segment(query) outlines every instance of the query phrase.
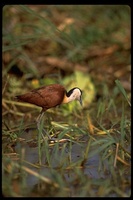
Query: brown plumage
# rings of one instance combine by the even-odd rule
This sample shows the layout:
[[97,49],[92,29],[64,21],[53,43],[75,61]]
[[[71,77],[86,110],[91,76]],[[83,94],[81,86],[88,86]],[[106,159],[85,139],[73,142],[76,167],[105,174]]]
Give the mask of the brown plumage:
[[[66,90],[63,85],[57,84],[53,84],[45,86],[33,90],[29,92],[22,95],[20,95],[16,96],[17,99],[21,101],[36,105],[43,108],[40,114],[37,119],[37,126],[39,130],[39,128],[40,122],[42,118],[45,111],[50,108],[55,107],[63,103],[69,103],[70,101],[77,100],[79,101],[82,106],[82,98],[81,100],[82,91],[78,88],[77,87],[73,88],[68,92]],[[45,129],[44,131],[46,132]]]
[[44,86],[33,90],[27,93],[22,95],[16,96],[17,98],[18,99],[24,102],[30,103],[36,105],[40,107],[42,107],[43,111],[45,111],[50,108],[54,107],[63,103],[64,95],[65,97],[66,92],[65,88],[61,85],[57,84],[51,84],[53,85]]

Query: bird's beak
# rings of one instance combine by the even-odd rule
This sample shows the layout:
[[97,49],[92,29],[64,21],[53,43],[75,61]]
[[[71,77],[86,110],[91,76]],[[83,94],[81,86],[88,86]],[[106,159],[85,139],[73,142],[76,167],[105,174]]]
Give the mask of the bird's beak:
[[81,106],[82,106],[82,101],[81,96],[79,101]]

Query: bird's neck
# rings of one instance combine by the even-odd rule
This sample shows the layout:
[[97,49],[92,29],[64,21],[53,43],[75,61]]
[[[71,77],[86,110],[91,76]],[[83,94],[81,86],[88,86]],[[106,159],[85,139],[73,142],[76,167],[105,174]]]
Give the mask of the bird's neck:
[[74,100],[71,95],[70,97],[69,95],[69,98],[65,93],[62,103],[66,104],[64,103],[68,103]]
[[69,97],[65,96],[67,95],[65,93],[62,103],[65,103],[63,104],[70,102]]

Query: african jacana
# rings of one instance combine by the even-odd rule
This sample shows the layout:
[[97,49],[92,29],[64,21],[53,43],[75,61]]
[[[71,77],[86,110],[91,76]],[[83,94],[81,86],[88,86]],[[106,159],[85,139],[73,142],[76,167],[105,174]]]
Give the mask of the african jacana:
[[[17,99],[21,101],[36,105],[40,107],[42,107],[42,109],[37,119],[37,127],[39,130],[39,125],[41,120],[43,116],[45,111],[51,108],[64,103],[68,103],[75,100],[78,100],[82,106],[82,101],[81,97],[82,95],[82,91],[77,87],[72,88],[68,93],[65,88],[62,85],[58,84],[52,84],[50,85],[44,86],[33,90],[27,93],[22,95],[16,96]],[[47,136],[51,139],[49,135]],[[47,132],[44,129],[45,133]],[[42,135],[43,137],[43,134]]]

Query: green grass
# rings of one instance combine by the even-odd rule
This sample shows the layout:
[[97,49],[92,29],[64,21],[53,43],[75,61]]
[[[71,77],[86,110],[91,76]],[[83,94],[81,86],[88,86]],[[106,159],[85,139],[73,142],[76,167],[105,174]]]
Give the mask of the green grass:
[[[4,196],[15,197],[116,197],[129,197],[131,193],[131,99],[130,76],[131,72],[130,47],[130,31],[131,26],[130,9],[128,6],[93,6],[89,5],[69,6],[47,6],[9,5],[3,7],[3,49],[2,92],[2,191]],[[47,137],[45,143],[36,127],[35,120],[41,109],[33,105],[17,102],[14,98],[17,94],[22,94],[34,88],[51,83],[59,83],[65,85],[67,90],[78,85],[83,91],[83,105],[82,107],[76,102],[61,106],[47,111],[42,122],[40,130],[44,127],[51,136],[56,138],[55,142],[50,142]]]

